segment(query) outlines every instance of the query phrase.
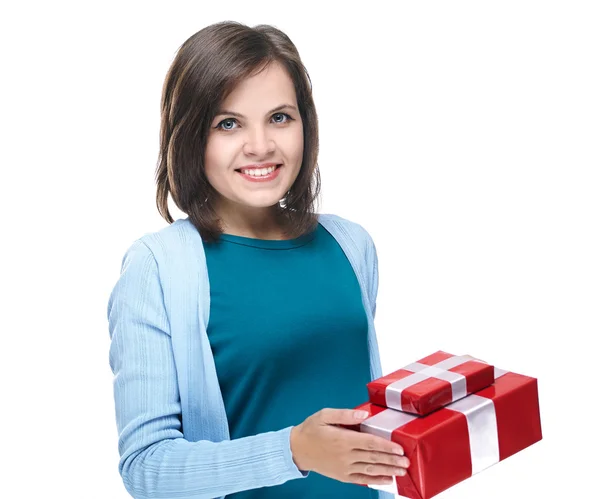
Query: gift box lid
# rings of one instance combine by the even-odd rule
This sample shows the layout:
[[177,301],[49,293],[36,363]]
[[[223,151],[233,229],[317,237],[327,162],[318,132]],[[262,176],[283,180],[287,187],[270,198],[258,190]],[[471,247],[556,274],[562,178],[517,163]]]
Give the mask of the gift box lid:
[[377,405],[419,415],[425,415],[491,385],[494,381],[494,366],[468,355],[457,356],[443,351],[438,351],[391,373],[372,381],[367,384],[368,396],[369,401]]

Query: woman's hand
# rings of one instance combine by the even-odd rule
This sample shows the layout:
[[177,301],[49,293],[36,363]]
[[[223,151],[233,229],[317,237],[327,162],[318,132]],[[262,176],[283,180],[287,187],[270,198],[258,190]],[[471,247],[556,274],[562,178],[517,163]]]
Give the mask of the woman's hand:
[[313,471],[342,482],[361,484],[391,484],[394,476],[406,474],[406,469],[409,465],[409,461],[400,445],[378,436],[337,427],[334,425],[356,425],[368,417],[355,417],[356,410],[348,409],[337,409],[325,408],[309,417],[301,424],[292,428],[290,443],[294,462],[299,469],[306,471]]

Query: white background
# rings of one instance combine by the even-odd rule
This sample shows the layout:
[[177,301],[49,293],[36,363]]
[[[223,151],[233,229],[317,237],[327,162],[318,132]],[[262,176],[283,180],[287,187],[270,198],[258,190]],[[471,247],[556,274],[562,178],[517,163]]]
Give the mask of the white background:
[[[538,378],[544,440],[438,496],[445,499],[472,498],[587,497],[595,495],[597,468],[598,349],[591,347],[600,327],[600,173],[600,16],[597,2],[566,1],[376,2],[302,2],[30,2],[2,8],[0,37],[2,56],[1,166],[2,206],[2,439],[3,469],[0,490],[1,497],[128,498],[117,471],[118,457],[106,308],[125,250],[138,236],[167,226],[154,207],[154,173],[158,150],[159,106],[162,82],[178,47],[192,34],[215,21],[234,20],[251,25],[270,23],[286,32],[296,44],[311,77],[320,121],[322,191],[320,212],[337,214],[362,224],[373,236],[379,255],[380,283],[376,321],[384,374],[437,350],[474,355],[498,366]],[[175,218],[186,216],[172,205]]]

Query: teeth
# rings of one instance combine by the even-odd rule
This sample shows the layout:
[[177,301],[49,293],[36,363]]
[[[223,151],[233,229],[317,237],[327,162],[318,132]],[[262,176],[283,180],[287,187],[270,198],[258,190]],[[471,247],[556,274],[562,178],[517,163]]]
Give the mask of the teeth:
[[262,176],[267,175],[273,172],[276,168],[274,165],[273,167],[258,169],[241,170],[242,173],[253,176]]

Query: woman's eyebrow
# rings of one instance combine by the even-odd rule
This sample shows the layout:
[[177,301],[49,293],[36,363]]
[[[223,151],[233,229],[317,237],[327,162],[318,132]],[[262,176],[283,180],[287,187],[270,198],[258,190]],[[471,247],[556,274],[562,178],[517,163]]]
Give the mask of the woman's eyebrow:
[[[286,109],[297,111],[297,107],[287,104],[283,104],[276,107],[266,113],[267,115]],[[242,114],[227,110],[223,109],[220,109],[215,116],[225,115],[229,115],[241,118],[246,118]]]

